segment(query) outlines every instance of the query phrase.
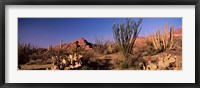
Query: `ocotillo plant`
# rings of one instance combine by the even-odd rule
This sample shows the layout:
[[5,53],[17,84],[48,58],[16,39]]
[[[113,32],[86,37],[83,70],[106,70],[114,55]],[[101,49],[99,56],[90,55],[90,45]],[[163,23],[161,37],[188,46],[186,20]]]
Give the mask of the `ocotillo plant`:
[[140,25],[142,21],[141,17],[137,22],[127,18],[126,21],[126,23],[116,24],[114,24],[112,28],[113,28],[114,37],[115,41],[118,45],[119,49],[122,53],[125,58],[126,58],[129,56],[127,55],[132,53],[132,49],[134,45],[135,41],[138,36],[140,32],[142,27],[139,28]]
[[160,51],[158,52],[164,51],[168,49],[174,48],[173,47],[174,42],[173,44],[174,40],[173,42],[173,36],[174,26],[171,26],[170,29],[170,33],[168,38],[168,24],[166,24],[164,30],[163,28],[161,35],[160,32],[157,28],[156,35],[157,36],[152,36],[151,39],[154,46],[156,50]]

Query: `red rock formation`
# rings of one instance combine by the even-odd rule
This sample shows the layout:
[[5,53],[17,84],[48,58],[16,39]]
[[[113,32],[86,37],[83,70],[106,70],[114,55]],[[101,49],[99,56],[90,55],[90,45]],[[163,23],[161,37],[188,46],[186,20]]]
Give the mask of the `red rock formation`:
[[[62,49],[72,50],[73,48],[78,47],[76,48],[81,48],[85,50],[92,50],[91,46],[93,45],[83,38],[81,38],[73,42],[67,44],[66,42],[66,44],[62,44]],[[58,50],[59,48],[59,44],[58,46],[56,46],[52,49]]]
[[135,40],[135,45],[138,46],[145,46],[146,45],[146,41],[145,37],[137,37],[136,42]]
[[182,36],[182,27],[179,28],[174,31],[174,36]]

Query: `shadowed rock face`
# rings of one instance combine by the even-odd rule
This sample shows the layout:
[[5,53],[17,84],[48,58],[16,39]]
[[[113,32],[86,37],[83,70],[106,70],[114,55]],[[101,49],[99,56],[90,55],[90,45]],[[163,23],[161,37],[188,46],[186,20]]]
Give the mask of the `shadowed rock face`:
[[[92,48],[91,48],[93,44],[89,42],[83,38],[81,38],[73,42],[66,44],[68,43],[62,44],[62,49],[65,49],[70,50],[74,48],[75,47],[79,47],[85,50],[92,50]],[[59,49],[59,45],[58,45],[53,48],[53,49],[58,50]]]

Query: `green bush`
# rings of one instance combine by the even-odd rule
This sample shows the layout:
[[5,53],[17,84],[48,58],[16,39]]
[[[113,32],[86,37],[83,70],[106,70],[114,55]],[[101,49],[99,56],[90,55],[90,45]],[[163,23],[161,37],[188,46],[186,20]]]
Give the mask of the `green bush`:
[[126,69],[131,67],[131,61],[130,63],[127,59],[125,60],[119,64],[120,68],[122,69]]

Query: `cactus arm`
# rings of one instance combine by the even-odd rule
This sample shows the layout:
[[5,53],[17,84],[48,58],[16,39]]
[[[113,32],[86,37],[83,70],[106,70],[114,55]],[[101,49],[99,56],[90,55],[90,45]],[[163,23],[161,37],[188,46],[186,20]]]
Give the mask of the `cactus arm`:
[[173,35],[174,29],[174,24],[171,28],[170,26],[170,49],[174,48],[173,47],[173,46],[174,40],[173,42],[174,33]]

